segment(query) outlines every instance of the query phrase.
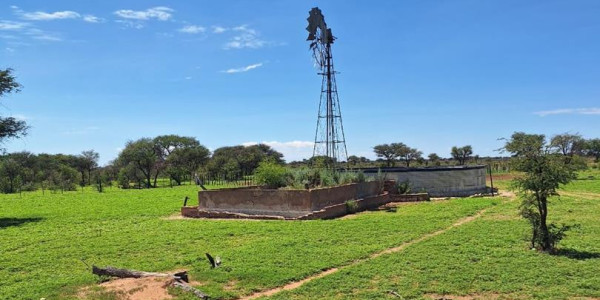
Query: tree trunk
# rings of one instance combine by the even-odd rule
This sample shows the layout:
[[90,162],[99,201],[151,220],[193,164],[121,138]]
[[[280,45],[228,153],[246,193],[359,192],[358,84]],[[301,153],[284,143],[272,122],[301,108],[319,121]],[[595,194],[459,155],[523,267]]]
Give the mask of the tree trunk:
[[155,176],[154,177],[154,186],[156,189],[157,185],[157,178],[159,173],[157,169]]
[[540,202],[539,211],[540,209],[540,231],[542,242],[541,246],[543,251],[548,252],[552,251],[552,245],[549,231],[547,225],[547,197],[541,196],[539,200]]

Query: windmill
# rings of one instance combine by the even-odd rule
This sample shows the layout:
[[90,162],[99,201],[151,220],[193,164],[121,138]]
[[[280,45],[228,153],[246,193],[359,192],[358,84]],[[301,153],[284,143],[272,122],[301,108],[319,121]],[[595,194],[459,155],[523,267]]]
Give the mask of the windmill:
[[317,7],[311,9],[309,13],[307,30],[309,33],[307,41],[309,41],[316,67],[321,71],[318,74],[322,76],[322,82],[316,131],[315,134],[315,142],[313,150],[313,157],[318,156],[325,156],[331,158],[334,164],[343,161],[347,161],[347,153],[341,113],[334,70],[331,47],[334,42],[335,38],[332,34],[331,28],[328,28],[321,10]]

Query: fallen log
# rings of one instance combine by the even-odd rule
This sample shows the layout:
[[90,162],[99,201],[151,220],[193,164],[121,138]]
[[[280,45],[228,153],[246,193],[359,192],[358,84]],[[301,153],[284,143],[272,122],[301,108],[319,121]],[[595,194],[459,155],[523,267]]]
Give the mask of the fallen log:
[[121,269],[110,266],[108,266],[105,268],[100,268],[92,265],[92,273],[96,275],[102,276],[106,276],[122,278],[131,278],[154,277],[162,277],[171,278],[182,281],[189,282],[187,271],[184,271],[172,274],[151,272],[137,271],[135,270]]
[[196,296],[201,299],[209,299],[208,295],[193,287],[184,282],[179,281],[175,280],[172,285],[177,288],[179,288],[187,292],[193,293]]
[[152,272],[137,271],[135,270],[121,269],[110,266],[103,268],[92,266],[92,273],[96,275],[123,278],[131,278],[154,277],[160,277],[173,279],[170,284],[174,287],[181,289],[186,292],[193,293],[197,297],[201,299],[209,299],[208,295],[193,287],[188,284],[189,279],[187,271],[178,272],[173,274]]

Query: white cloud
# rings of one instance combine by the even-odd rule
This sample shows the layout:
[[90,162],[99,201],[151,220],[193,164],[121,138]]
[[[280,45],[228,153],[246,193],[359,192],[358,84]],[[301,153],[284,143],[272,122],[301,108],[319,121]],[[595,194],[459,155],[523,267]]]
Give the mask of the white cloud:
[[93,15],[84,15],[83,18],[84,21],[90,23],[100,23],[106,21],[102,18],[100,18]]
[[543,111],[534,112],[534,115],[535,114],[542,117],[550,115],[567,114],[591,115],[600,115],[600,108],[571,108],[567,109],[559,109]]
[[115,20],[116,23],[124,24],[126,28],[127,27],[136,29],[140,29],[144,28],[144,25],[142,23],[126,20]]
[[[277,151],[282,153],[287,162],[300,160],[305,159],[312,157],[314,143],[309,141],[291,141],[287,142],[273,141],[264,141],[260,144],[265,144],[271,147]],[[241,144],[245,146],[250,146],[258,144],[257,142],[246,142]]]
[[172,18],[172,13],[174,10],[168,7],[158,6],[141,11],[137,11],[125,9],[115,11],[114,14],[122,18],[128,19],[139,20],[146,20],[155,19],[161,21],[166,21]]
[[219,26],[212,26],[213,31],[212,32],[216,34],[219,34],[224,32],[228,30],[227,28]]
[[232,31],[237,32],[238,35],[231,38],[231,40],[224,45],[224,49],[235,49],[250,48],[255,49],[260,48],[266,45],[268,43],[265,41],[260,39],[257,31],[248,27],[247,25],[243,25],[236,27],[232,28]]
[[237,73],[246,72],[251,70],[262,66],[264,64],[262,63],[256,63],[258,64],[254,64],[239,68],[232,68],[221,72],[230,74]]
[[18,31],[23,29],[29,26],[29,24],[27,23],[20,22],[8,21],[0,20],[0,30],[13,31]]
[[193,34],[204,33],[206,30],[206,28],[201,26],[193,25],[188,25],[183,27],[178,30],[179,32]]
[[27,20],[42,21],[46,21],[64,19],[75,19],[80,17],[79,13],[72,11],[59,11],[50,13],[39,11],[35,12],[25,12],[21,14],[22,18]]
[[8,47],[6,47],[5,50],[6,51],[10,53],[16,52],[15,51],[15,49]]

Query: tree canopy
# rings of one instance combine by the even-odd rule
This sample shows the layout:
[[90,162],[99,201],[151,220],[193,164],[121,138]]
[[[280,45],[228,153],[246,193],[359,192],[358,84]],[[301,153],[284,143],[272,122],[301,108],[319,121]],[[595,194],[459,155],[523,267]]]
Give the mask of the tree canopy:
[[398,159],[400,159],[405,162],[406,167],[410,166],[411,161],[423,158],[422,157],[422,152],[414,148],[409,147],[403,143],[393,143],[389,144],[383,144],[375,146],[373,149],[377,157],[385,159],[387,167],[393,167]]
[[[16,119],[13,117],[0,117],[0,142],[8,138],[18,138],[26,135],[28,127],[25,121]],[[16,93],[20,91],[22,87],[16,80],[16,79],[12,73],[13,69],[7,68],[9,69],[0,70],[0,99],[7,94]]]
[[453,146],[451,149],[451,156],[457,161],[459,165],[464,165],[471,157],[473,153],[473,149],[472,149],[471,145],[467,145],[462,147]]

